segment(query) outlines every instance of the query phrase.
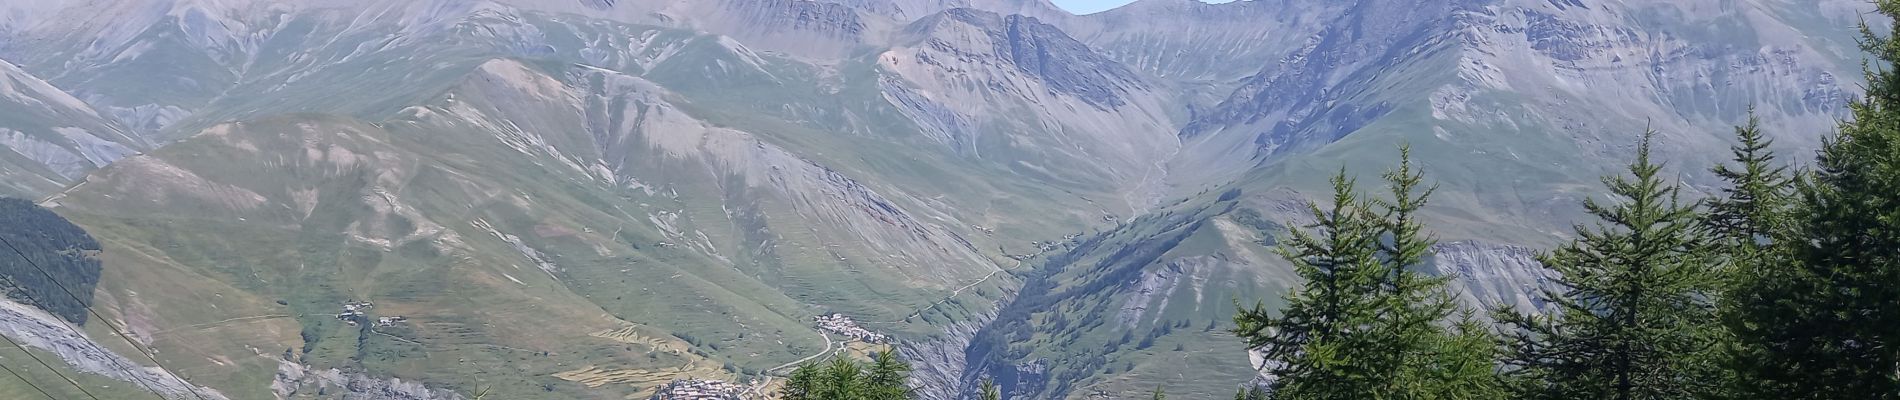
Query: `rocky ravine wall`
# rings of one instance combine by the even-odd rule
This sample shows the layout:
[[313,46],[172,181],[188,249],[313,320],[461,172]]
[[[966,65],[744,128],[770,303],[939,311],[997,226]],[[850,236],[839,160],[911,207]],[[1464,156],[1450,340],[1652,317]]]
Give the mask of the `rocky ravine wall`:
[[1014,294],[997,301],[999,309],[989,310],[968,320],[954,322],[944,327],[941,335],[922,341],[906,341],[898,344],[898,351],[914,368],[911,377],[911,385],[921,389],[916,393],[919,400],[957,400],[964,389],[963,378],[968,369],[967,350],[978,332],[995,319],[1001,306],[1008,303]]
[[1471,241],[1444,242],[1433,248],[1433,264],[1438,273],[1454,276],[1452,285],[1460,301],[1475,309],[1482,310],[1500,306],[1515,307],[1523,311],[1541,310],[1542,304],[1535,299],[1540,288],[1553,287],[1557,273],[1543,267],[1536,259],[1536,251],[1526,247]]

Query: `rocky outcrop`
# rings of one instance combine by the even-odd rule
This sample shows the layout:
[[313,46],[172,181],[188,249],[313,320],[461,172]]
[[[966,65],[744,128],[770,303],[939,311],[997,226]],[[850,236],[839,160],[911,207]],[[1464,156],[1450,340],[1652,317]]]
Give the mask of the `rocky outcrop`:
[[865,33],[866,25],[862,18],[850,7],[835,3],[806,0],[723,0],[728,8],[733,11],[731,17],[739,19],[740,23],[763,27],[811,32],[837,39],[853,39]]
[[987,160],[1022,175],[1049,182],[1103,182],[1117,189],[1130,210],[1148,207],[1168,174],[1161,164],[1175,149],[1173,105],[1160,87],[1038,19],[969,9],[953,9],[913,22],[904,31],[899,45],[877,56],[885,100],[923,127],[926,134],[968,158]]
[[[1303,46],[1245,80],[1229,97],[1202,113],[1182,129],[1182,136],[1190,138],[1206,135],[1237,135],[1251,145],[1253,152],[1245,158],[1216,161],[1223,163],[1245,163],[1316,148],[1352,133],[1391,112],[1395,105],[1367,95],[1363,86],[1388,77],[1383,75],[1395,73],[1393,66],[1419,63],[1448,43],[1453,36],[1455,2],[1440,0],[1412,0],[1408,1],[1362,1],[1346,8],[1351,11],[1326,24],[1329,28],[1302,39]],[[1202,151],[1225,151],[1211,147]],[[1228,141],[1214,147],[1227,147]]]
[[1437,273],[1452,277],[1454,291],[1459,299],[1473,309],[1486,310],[1503,307],[1528,312],[1541,310],[1544,304],[1538,299],[1543,289],[1557,289],[1553,280],[1558,276],[1535,259],[1536,251],[1526,247],[1471,241],[1444,242],[1433,248],[1432,266]]
[[24,346],[54,354],[72,368],[81,372],[99,375],[125,382],[131,382],[161,395],[168,399],[202,398],[223,400],[227,398],[216,390],[191,385],[174,373],[157,367],[147,367],[96,342],[85,333],[76,331],[50,314],[31,306],[0,298],[0,334]]
[[[952,322],[942,327],[940,332],[922,340],[899,342],[898,351],[914,368],[911,377],[911,386],[918,388],[917,397],[924,400],[956,400],[962,398],[961,394],[966,392],[964,378],[970,367],[967,351],[972,341],[981,329],[996,317],[996,311],[992,310],[964,320]],[[1009,299],[999,299],[998,304],[1006,304]]]
[[[1125,67],[1098,54],[1087,45],[1073,39],[1060,29],[1034,18],[1017,15],[1005,15],[958,7],[914,23],[909,29],[912,34],[924,36],[929,46],[936,50],[973,57],[999,57],[999,61],[1043,82],[1049,90],[1078,97],[1097,107],[1119,107],[1125,103],[1123,97],[1129,89],[1143,89],[1147,85]],[[987,37],[983,40],[974,42],[960,42],[958,35],[980,34]],[[989,44],[992,48],[971,48],[965,44]]]
[[287,360],[281,360],[270,388],[275,396],[280,399],[314,396],[342,400],[465,400],[463,396],[450,390],[431,388],[419,382],[408,382],[392,377],[377,377],[359,373],[351,373],[336,369],[316,369]]
[[[730,36],[753,47],[818,60],[832,60],[841,58],[870,40],[892,23],[866,18],[858,9],[829,1],[797,0],[722,0],[692,3],[706,3],[693,7],[691,12],[695,28]],[[709,8],[716,3],[718,8]]]
[[1075,18],[1063,25],[1069,33],[1130,68],[1145,71],[1159,78],[1210,86],[1208,90],[1215,95],[1225,95],[1233,89],[1233,82],[1261,72],[1262,68],[1301,48],[1305,39],[1326,28],[1328,23],[1347,10],[1350,2],[1306,2],[1294,0],[1255,0],[1211,4],[1198,0],[1140,0],[1119,8]]
[[[1803,38],[1848,38],[1850,20],[1813,14],[1840,7],[1835,1],[1818,2],[1821,10],[1786,10],[1775,7],[1731,6],[1715,1],[1690,1],[1667,3],[1522,1],[1489,1],[1457,11],[1458,52],[1457,79],[1432,94],[1432,113],[1438,119],[1465,124],[1499,126],[1549,125],[1567,130],[1573,145],[1604,157],[1623,157],[1627,146],[1603,146],[1602,141],[1633,141],[1633,135],[1647,127],[1664,135],[1658,150],[1678,160],[1705,161],[1703,149],[1721,147],[1727,142],[1727,127],[1740,122],[1750,108],[1771,125],[1767,131],[1789,133],[1781,143],[1809,147],[1819,144],[1813,132],[1830,128],[1855,90],[1852,80],[1859,71],[1830,43]],[[1473,99],[1506,92],[1525,101],[1474,108]],[[1524,110],[1521,117],[1500,117],[1499,106]]]

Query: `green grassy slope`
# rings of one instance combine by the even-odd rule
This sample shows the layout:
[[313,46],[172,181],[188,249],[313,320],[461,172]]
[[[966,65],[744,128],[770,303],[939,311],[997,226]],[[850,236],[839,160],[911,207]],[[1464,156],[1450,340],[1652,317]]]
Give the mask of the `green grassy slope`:
[[[726,150],[777,148],[743,132],[697,122],[665,92],[639,88],[638,79],[587,68],[547,71],[512,61],[487,62],[437,100],[378,123],[331,115],[301,114],[227,124],[100,172],[52,201],[67,216],[96,234],[109,250],[101,301],[188,377],[239,397],[262,396],[283,353],[302,364],[418,380],[467,392],[490,387],[507,396],[615,397],[639,393],[664,377],[754,374],[827,348],[805,321],[821,311],[845,311],[897,333],[923,333],[952,306],[909,321],[905,318],[994,270],[980,261],[934,260],[923,249],[993,254],[994,240],[972,234],[983,246],[946,239],[959,235],[913,218],[942,219],[937,203],[908,192],[884,201],[875,193],[894,186],[878,174],[864,184],[782,152],[763,153],[771,167],[735,165]],[[394,326],[350,325],[333,317],[344,302],[376,301],[369,317],[408,316],[410,322]],[[691,147],[669,147],[668,135],[702,130]],[[916,230],[909,239],[876,232],[888,223]],[[970,224],[954,224],[954,231],[975,232]],[[627,326],[638,335],[608,334]]]

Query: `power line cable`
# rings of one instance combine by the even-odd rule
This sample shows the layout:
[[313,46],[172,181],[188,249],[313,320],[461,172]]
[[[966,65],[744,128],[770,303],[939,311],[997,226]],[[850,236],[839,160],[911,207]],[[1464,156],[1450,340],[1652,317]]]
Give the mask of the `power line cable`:
[[[112,328],[114,333],[122,338],[137,351],[144,353],[135,342],[92,309],[86,301],[81,299],[68,288],[63,285],[46,270],[35,262],[22,251],[4,238],[0,236],[0,244],[4,244],[23,260],[40,272],[51,282],[87,309],[94,318]],[[163,393],[153,387],[153,383],[145,380],[142,375],[122,363],[118,358],[109,356],[105,357],[118,369],[129,377],[133,383],[162,400],[166,399]],[[53,319],[77,334],[83,334],[83,330],[62,317],[55,315]],[[192,387],[187,382],[186,389]]]
[[54,400],[58,400],[36,384],[3,363],[0,363],[0,369],[3,369],[7,372],[18,378],[29,386],[48,398]]
[[[4,339],[9,343],[18,348],[30,358],[45,367],[63,380],[71,384],[88,397],[96,400],[100,399],[88,391],[75,380],[68,377],[34,354],[28,349],[17,342],[13,339],[4,335],[0,335],[0,339]],[[51,395],[37,385],[28,380],[23,376],[1,363],[0,368],[4,368],[9,372],[20,378],[39,392],[56,400],[58,398]]]
[[[127,343],[138,353],[154,363],[161,371],[161,375],[168,375],[180,382],[186,392],[199,400],[207,400],[195,390],[195,386],[174,373],[154,356],[142,348],[127,334],[99,313],[89,304],[60,282],[44,268],[39,265],[4,237],[0,237],[0,242],[37,270],[57,287],[84,307],[88,313]],[[141,386],[161,399],[166,399],[165,395],[148,383],[137,373],[119,361],[117,357],[105,357]],[[53,318],[77,333],[84,332],[58,315]]]
[[[17,378],[49,399],[58,400],[43,389],[33,382],[4,364],[0,362],[0,369],[3,369]],[[77,387],[77,383],[73,384]]]

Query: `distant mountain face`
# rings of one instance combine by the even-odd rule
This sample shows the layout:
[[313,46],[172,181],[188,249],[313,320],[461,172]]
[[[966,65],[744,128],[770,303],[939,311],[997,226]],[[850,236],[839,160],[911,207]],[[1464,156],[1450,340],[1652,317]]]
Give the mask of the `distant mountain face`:
[[[1644,127],[1663,132],[1660,147],[1687,184],[1703,185],[1728,131],[1752,106],[1789,150],[1812,148],[1856,88],[1858,59],[1850,26],[1864,6],[1848,0],[1546,1],[1542,0],[1242,1],[1143,0],[1105,13],[1071,16],[1043,0],[338,0],[45,0],[0,4],[0,129],[0,194],[37,198],[94,236],[104,249],[96,304],[184,377],[235,398],[305,398],[329,390],[398,391],[417,398],[450,398],[488,388],[501,397],[639,397],[670,378],[755,378],[842,348],[810,324],[812,315],[839,311],[899,339],[927,399],[956,399],[989,377],[1019,398],[1084,398],[1166,387],[1184,397],[1223,396],[1250,377],[1248,351],[1222,333],[1234,299],[1276,299],[1292,278],[1272,239],[1305,221],[1301,204],[1339,167],[1370,178],[1407,142],[1441,188],[1429,216],[1443,242],[1433,268],[1457,276],[1469,303],[1535,306],[1522,295],[1546,278],[1528,254],[1558,240],[1598,175],[1621,162]],[[337,316],[345,303],[374,302],[362,321]]]
[[84,102],[9,63],[0,60],[0,107],[4,107],[5,118],[0,120],[0,140],[9,151],[0,155],[0,194],[27,195],[52,191],[83,178],[86,173],[150,146],[148,142],[130,132],[109,116],[100,113]]

